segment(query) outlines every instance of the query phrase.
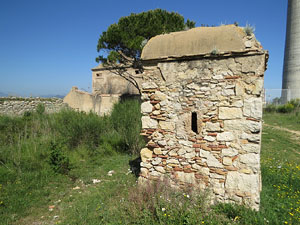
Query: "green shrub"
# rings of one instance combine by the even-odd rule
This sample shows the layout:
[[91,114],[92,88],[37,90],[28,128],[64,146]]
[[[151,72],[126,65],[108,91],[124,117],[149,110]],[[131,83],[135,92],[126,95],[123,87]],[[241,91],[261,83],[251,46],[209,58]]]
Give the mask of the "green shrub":
[[286,103],[288,104],[281,105],[277,107],[277,112],[282,113],[289,113],[293,111],[294,109],[294,105],[290,103]]
[[277,111],[277,109],[276,105],[272,104],[267,105],[264,109],[264,112],[272,113]]
[[36,108],[36,111],[38,115],[40,115],[44,114],[45,110],[45,108],[44,104],[39,103]]
[[58,143],[51,142],[50,145],[49,149],[50,151],[49,163],[50,167],[55,171],[53,172],[64,174],[68,174],[68,173],[70,170],[70,165],[69,160],[65,153],[64,152],[64,148],[62,144]]
[[143,139],[140,135],[141,127],[140,100],[126,100],[116,104],[115,104],[112,112],[110,118],[112,126],[117,133],[121,136],[123,145],[123,152],[134,154],[138,154],[141,148],[144,144]]
[[246,24],[246,26],[244,27],[244,31],[248,37],[249,36],[250,36],[254,33],[255,29],[254,27],[248,24]]
[[83,112],[76,112],[72,110],[64,110],[55,115],[55,117],[52,123],[52,129],[57,132],[59,137],[69,146],[69,148],[73,149],[77,147],[81,144],[88,145],[90,148],[92,150],[98,147],[100,143],[100,139],[101,135],[105,133],[106,131],[111,129],[110,126],[109,121],[107,117],[100,117],[93,113],[87,114]]

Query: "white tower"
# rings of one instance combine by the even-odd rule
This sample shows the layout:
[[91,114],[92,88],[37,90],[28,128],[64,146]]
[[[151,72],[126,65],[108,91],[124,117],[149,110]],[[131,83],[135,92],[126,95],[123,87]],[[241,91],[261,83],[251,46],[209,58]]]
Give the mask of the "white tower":
[[300,98],[300,0],[288,0],[287,24],[286,33],[285,51],[284,62],[283,76],[282,89],[282,102],[285,103],[292,99]]

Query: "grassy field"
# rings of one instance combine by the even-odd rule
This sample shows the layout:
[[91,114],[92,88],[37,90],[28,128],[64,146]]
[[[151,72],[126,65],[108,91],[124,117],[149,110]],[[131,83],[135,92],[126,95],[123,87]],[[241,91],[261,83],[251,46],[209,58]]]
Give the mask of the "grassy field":
[[100,118],[95,115],[65,111],[57,114],[49,115],[44,114],[42,108],[36,113],[29,113],[20,118],[0,117],[0,224],[92,224],[227,224],[242,224],[246,225],[255,224],[300,224],[300,142],[293,133],[281,130],[280,126],[290,129],[298,130],[300,118],[297,114],[264,114],[264,123],[278,127],[264,126],[262,137],[262,147],[261,162],[263,185],[263,190],[261,194],[261,209],[259,213],[240,206],[222,204],[214,206],[209,206],[205,198],[205,193],[195,194],[188,191],[176,192],[168,189],[164,183],[159,183],[142,189],[136,185],[136,178],[129,170],[128,161],[135,158],[143,142],[139,137],[140,123],[139,103],[134,101],[117,104],[111,117]]
[[265,113],[264,115],[264,119],[265,123],[276,126],[278,126],[286,128],[297,131],[300,131],[300,113],[289,113],[285,114],[279,113]]

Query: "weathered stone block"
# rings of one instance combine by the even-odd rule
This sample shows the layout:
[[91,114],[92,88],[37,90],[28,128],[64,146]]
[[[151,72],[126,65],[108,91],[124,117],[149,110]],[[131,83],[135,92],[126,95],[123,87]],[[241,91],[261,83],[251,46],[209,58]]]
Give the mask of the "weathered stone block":
[[243,164],[251,165],[251,166],[255,165],[259,166],[260,164],[260,159],[259,154],[251,153],[248,154],[240,155],[240,162],[245,163]]
[[261,119],[262,117],[262,99],[260,96],[259,98],[255,98],[245,99],[244,102],[243,115],[247,117],[253,117],[251,118]]
[[206,125],[206,130],[209,131],[213,132],[218,131],[222,130],[221,129],[220,124],[219,122],[214,123],[210,122],[207,122]]
[[233,133],[229,132],[224,132],[222,133],[218,133],[217,136],[217,140],[219,141],[223,141],[227,142],[228,141],[232,141],[236,139],[236,138]]
[[239,108],[223,107],[219,107],[219,119],[225,119],[223,120],[230,119],[238,119],[242,118],[242,110]]
[[146,162],[147,160],[152,159],[152,151],[147,148],[143,148],[140,153],[142,162]]
[[195,177],[193,173],[177,172],[176,173],[176,178],[180,181],[185,183],[194,184],[195,182]]
[[260,151],[260,145],[258,144],[253,144],[249,143],[251,144],[245,144],[241,145],[242,149],[247,152],[250,153],[259,153]]
[[160,128],[165,130],[174,131],[175,127],[174,123],[172,122],[160,121],[159,124]]
[[145,101],[147,102],[143,102],[141,105],[141,112],[144,113],[151,113],[152,111],[153,105],[149,102],[151,101]]
[[156,128],[158,127],[158,123],[157,120],[152,119],[148,116],[142,116],[141,121],[142,119],[142,128]]
[[227,148],[229,149],[223,149],[222,151],[222,155],[225,156],[232,157],[237,155],[238,153],[238,151],[232,148]]
[[258,194],[259,192],[259,175],[252,175],[244,174],[234,171],[232,172],[228,172],[227,177],[225,184],[225,188],[228,190],[234,191],[249,192]]

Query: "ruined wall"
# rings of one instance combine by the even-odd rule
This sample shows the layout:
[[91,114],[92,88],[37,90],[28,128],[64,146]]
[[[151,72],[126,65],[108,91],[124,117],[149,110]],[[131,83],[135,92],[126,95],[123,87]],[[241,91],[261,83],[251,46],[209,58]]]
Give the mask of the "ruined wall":
[[[115,73],[117,73],[117,69],[112,69],[109,67],[104,67],[101,63],[100,65],[92,69],[92,94],[108,94],[131,95],[138,95],[139,93],[138,89],[132,84],[125,79]],[[135,80],[140,83],[142,79],[141,74],[139,74],[139,71],[132,68],[126,68],[126,73],[128,73],[135,77]]]
[[260,162],[260,149],[261,133],[263,76],[266,63],[266,56],[263,52],[250,55],[205,58],[193,60],[160,62],[152,67],[146,67],[144,75],[145,83],[142,84],[142,133],[147,139],[147,147],[141,150],[142,161],[140,183],[149,180],[161,179],[166,176],[174,186],[191,186],[195,188],[210,190],[213,201],[246,203],[255,210],[259,208],[261,185]]
[[6,97],[2,97],[4,98],[0,98],[0,114],[11,115],[22,115],[27,111],[35,111],[37,106],[41,104],[45,106],[45,112],[48,113],[53,113],[58,112],[62,109],[66,107],[67,107],[67,105],[63,103],[63,100],[58,98],[28,98]]
[[112,109],[114,104],[118,102],[120,99],[120,95],[116,94],[91,94],[83,91],[79,91],[77,87],[72,87],[71,91],[66,95],[63,101],[71,108],[80,111],[87,112],[85,113],[93,112],[101,116],[110,113]]

